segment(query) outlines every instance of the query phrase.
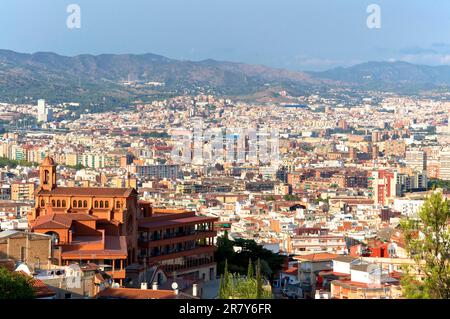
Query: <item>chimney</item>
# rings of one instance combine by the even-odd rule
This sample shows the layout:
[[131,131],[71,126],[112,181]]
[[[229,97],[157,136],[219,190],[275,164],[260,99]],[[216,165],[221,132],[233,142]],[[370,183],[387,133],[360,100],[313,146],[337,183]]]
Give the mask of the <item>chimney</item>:
[[158,290],[158,283],[157,282],[153,282],[152,286],[152,290]]
[[141,289],[143,290],[147,290],[148,288],[147,287],[147,283],[146,282],[142,282],[141,285]]
[[195,297],[199,296],[198,295],[198,286],[197,284],[193,284],[192,291],[192,295]]

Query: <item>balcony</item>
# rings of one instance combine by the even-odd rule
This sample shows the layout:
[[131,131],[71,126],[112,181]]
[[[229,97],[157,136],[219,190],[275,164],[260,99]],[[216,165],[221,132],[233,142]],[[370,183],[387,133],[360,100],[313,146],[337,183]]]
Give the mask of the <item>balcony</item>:
[[198,231],[190,233],[178,233],[178,234],[160,239],[150,240],[146,240],[143,238],[139,238],[139,247],[144,248],[151,248],[155,247],[162,246],[184,242],[193,241],[200,239],[209,238],[215,237],[217,235],[216,231]]
[[149,261],[152,262],[156,262],[178,258],[201,254],[204,253],[212,253],[216,250],[216,246],[210,245],[206,245],[202,246],[197,246],[193,248],[189,249],[181,250],[175,250],[171,252],[167,253],[161,252],[159,254],[152,256],[150,256]]
[[161,265],[161,266],[166,273],[179,272],[186,271],[197,268],[201,267],[205,267],[209,265],[213,265],[215,262],[214,263],[214,259],[211,255],[211,257],[200,258],[196,259],[187,259],[182,263],[184,264],[179,264]]

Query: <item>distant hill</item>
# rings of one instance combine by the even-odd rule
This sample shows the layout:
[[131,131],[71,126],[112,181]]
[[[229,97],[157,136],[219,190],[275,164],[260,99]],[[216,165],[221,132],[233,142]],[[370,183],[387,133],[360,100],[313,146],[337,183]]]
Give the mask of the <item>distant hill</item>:
[[360,88],[403,93],[417,93],[418,91],[442,88],[448,88],[450,85],[450,66],[431,66],[417,65],[405,62],[369,62],[345,68],[341,67],[321,72],[308,72],[312,77],[323,80],[326,79],[340,82],[346,85]]
[[[342,87],[388,91],[403,93],[417,93],[422,90],[450,88],[450,66],[430,67],[401,62],[370,62],[346,68],[337,68],[322,72],[297,72],[257,65],[207,60],[197,62],[176,60],[153,54],[144,54],[140,55],[126,54],[81,55],[69,57],[47,52],[26,54],[0,49],[0,102],[20,102],[35,101],[39,98],[44,98],[51,103],[68,102],[80,102],[83,109],[87,108],[93,111],[99,111],[119,106],[125,106],[134,101],[147,101],[156,98],[164,98],[181,94],[209,93],[224,96],[243,96],[247,97],[262,96],[269,98],[280,89],[285,89],[294,94],[306,94],[313,91]],[[162,86],[148,84],[148,82],[161,82]]]
[[[161,56],[152,54],[134,55],[129,54],[117,55],[108,54],[95,56],[91,55],[81,55],[73,57],[60,56],[54,53],[46,53],[24,54],[0,49],[0,100],[7,100],[24,97],[43,98],[53,102],[86,101],[93,103],[101,103],[106,100],[113,102],[123,102],[157,95],[191,93],[201,91],[224,95],[242,95],[254,93],[265,89],[266,85],[289,85],[314,84],[319,82],[306,73],[271,68],[263,66],[208,60],[198,62],[174,60]],[[142,85],[138,87],[132,87],[124,85],[120,82],[132,80],[142,83],[151,82],[163,82],[165,87],[154,87]]]

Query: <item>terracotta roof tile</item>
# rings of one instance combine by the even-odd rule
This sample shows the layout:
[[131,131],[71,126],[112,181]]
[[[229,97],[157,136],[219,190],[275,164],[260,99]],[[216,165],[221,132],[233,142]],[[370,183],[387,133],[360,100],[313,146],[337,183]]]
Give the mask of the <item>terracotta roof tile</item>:
[[38,279],[34,278],[23,271],[17,271],[16,273],[28,278],[31,284],[35,291],[37,299],[38,298],[42,298],[55,296],[56,294],[54,291],[49,288],[49,286],[42,281]]
[[127,258],[127,245],[125,236],[105,236],[105,242],[104,249],[90,250],[79,250],[75,249],[71,250],[64,250],[61,255],[63,259],[81,258],[88,259],[92,259],[105,257],[105,258],[109,256],[119,258],[117,259]]
[[50,191],[44,190],[40,190],[37,195],[55,195],[60,196],[64,195],[69,196],[86,196],[93,197],[91,196],[118,197],[127,197],[131,195],[131,194],[136,191],[132,188],[117,188],[95,187],[57,187]]
[[86,214],[76,213],[67,213],[59,214],[53,213],[55,214],[51,214],[40,216],[36,219],[32,228],[35,229],[45,229],[49,228],[62,229],[67,229],[71,227],[73,221],[80,221],[97,220],[97,217]]
[[176,295],[174,291],[170,290],[154,290],[146,289],[120,288],[108,288],[98,293],[96,297],[99,299],[107,298],[120,299],[175,299]]
[[302,261],[320,261],[331,260],[337,257],[338,256],[337,254],[325,253],[315,253],[311,254],[298,256],[295,256],[294,259]]

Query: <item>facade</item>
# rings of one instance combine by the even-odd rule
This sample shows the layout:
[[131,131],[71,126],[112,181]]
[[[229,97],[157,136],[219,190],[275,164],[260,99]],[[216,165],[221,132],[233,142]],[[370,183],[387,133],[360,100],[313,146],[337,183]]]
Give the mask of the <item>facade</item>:
[[39,122],[48,122],[52,120],[53,114],[52,110],[46,105],[46,101],[42,99],[40,99],[39,101],[38,99],[37,112],[38,114],[37,118]]
[[174,180],[180,178],[181,171],[179,165],[151,165],[147,166],[137,166],[136,171],[137,175],[144,178],[167,179]]
[[8,230],[6,231],[0,232],[0,259],[7,260],[11,260],[17,263],[21,262],[27,264],[31,270],[46,269],[50,267],[51,263],[52,246],[51,243],[51,236],[35,233],[12,230]]
[[[317,286],[316,299],[380,299],[401,298],[401,288],[399,283],[398,272],[393,271],[392,267],[383,267],[383,264],[376,260],[369,261],[365,259],[374,259],[372,258],[359,258],[348,256],[338,256],[332,260],[333,265],[331,270],[323,271],[319,273],[320,284]],[[379,260],[386,258],[377,258]]]
[[203,280],[208,281],[216,278],[216,264],[214,260],[214,252],[216,248],[214,244],[214,239],[217,234],[213,224],[218,221],[219,218],[196,216],[194,212],[182,210],[173,210],[152,208],[139,222],[139,260],[150,265],[159,265],[169,275],[174,274],[188,276],[196,280]]
[[406,199],[400,198],[394,200],[393,205],[394,210],[399,212],[404,216],[412,217],[413,218],[417,218],[419,212],[425,200],[421,199]]
[[[356,260],[348,263],[350,267],[344,272],[350,275],[349,277],[331,281],[331,298],[336,299],[397,299],[401,297],[401,287],[398,279],[390,277],[388,274],[384,275],[381,266],[378,264],[365,263]],[[337,271],[334,265],[333,271]]]
[[439,155],[439,161],[440,165],[439,174],[439,178],[443,180],[450,180],[450,151],[448,150],[442,150]]
[[20,201],[31,201],[34,199],[34,195],[35,187],[34,183],[28,183],[16,182],[11,184],[11,200]]
[[35,274],[34,278],[45,284],[54,294],[54,299],[76,299],[93,298],[101,291],[110,287],[109,280],[109,276],[95,265],[91,264],[86,264],[81,267],[77,265],[64,266],[50,269],[48,270],[40,270]]
[[328,252],[328,253],[343,254],[347,252],[347,247],[344,235],[303,235],[299,236],[293,236],[290,240],[290,253],[301,255],[313,253]]
[[342,188],[367,188],[368,184],[368,177],[366,172],[362,171],[347,171],[349,172],[339,173],[334,175],[331,179],[331,183],[335,184]]
[[414,170],[416,170],[422,172],[427,170],[427,156],[425,152],[421,150],[407,150],[405,156],[405,161],[406,165]]
[[316,293],[316,287],[318,283],[319,278],[319,273],[323,271],[327,271],[332,269],[332,260],[338,255],[327,253],[317,253],[308,255],[300,256],[293,257],[298,261],[298,279],[300,283],[303,293],[303,298],[314,298]]
[[137,246],[137,191],[132,188],[102,188],[80,187],[58,187],[56,183],[56,164],[52,158],[46,157],[40,167],[40,185],[36,192],[34,209],[28,217],[29,227],[33,232],[50,235],[53,239],[53,251],[52,258],[55,263],[61,265],[68,265],[72,262],[82,262],[111,265],[111,274],[115,281],[122,282],[125,278],[125,267],[129,264],[136,262]]
[[400,173],[396,171],[379,170],[372,173],[369,179],[369,188],[372,192],[372,196],[375,202],[381,205],[387,205],[391,203],[395,197],[400,197],[407,192],[410,192],[418,190],[426,190],[428,181],[426,174],[426,172],[413,171],[408,174]]

